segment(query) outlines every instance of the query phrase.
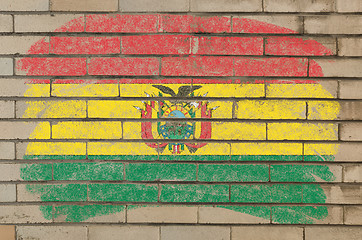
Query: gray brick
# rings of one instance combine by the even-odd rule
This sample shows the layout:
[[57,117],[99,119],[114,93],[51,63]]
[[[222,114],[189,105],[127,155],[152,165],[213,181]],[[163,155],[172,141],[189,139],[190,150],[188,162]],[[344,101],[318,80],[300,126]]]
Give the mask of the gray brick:
[[123,12],[185,12],[189,11],[189,1],[187,0],[120,0],[119,3],[120,10]]
[[[49,139],[50,137],[50,124],[47,122],[37,123],[39,122],[12,122],[2,121],[4,122],[0,122],[0,129],[4,129],[0,132],[0,139]],[[41,135],[35,136],[33,132],[37,126],[38,127],[42,129],[37,133]]]
[[4,75],[6,76],[13,75],[13,59],[9,58],[0,58],[0,75]]
[[[0,54],[25,54],[29,52],[30,47],[38,41],[44,38],[45,37],[31,36],[0,36]],[[45,36],[46,40],[45,41],[49,43],[49,38]]]
[[347,165],[345,166],[344,167],[344,182],[362,182],[362,165]]
[[362,141],[362,123],[344,123],[340,125],[340,134],[341,140],[346,141]]
[[77,15],[69,14],[62,15],[58,14],[54,14],[56,15],[16,15],[14,16],[15,26],[15,32],[52,32],[58,28],[74,19],[76,19],[81,17],[84,15],[76,14]]
[[0,164],[0,181],[17,181],[22,180],[21,176],[20,175],[20,165],[18,164]]
[[118,0],[101,0],[103,1],[95,0],[76,0],[78,1],[70,0],[50,0],[50,10],[53,11],[95,11],[99,12],[106,11],[118,11]]
[[15,117],[14,108],[15,102],[13,101],[0,101],[0,118],[13,118]]
[[[321,185],[321,190],[322,188],[326,197],[325,203],[338,204],[362,204],[362,186],[356,185]],[[304,201],[308,202],[308,199]]]
[[335,3],[334,0],[280,0],[264,0],[264,10],[267,12],[333,12]]
[[16,224],[17,223],[47,223],[51,222],[51,220],[45,219],[39,207],[41,207],[38,205],[3,205],[5,206],[0,206],[0,221],[5,224],[8,223]]
[[204,239],[213,240],[230,239],[230,227],[208,226],[161,226],[161,240],[185,240],[183,239],[191,240],[197,240]]
[[342,99],[362,99],[362,81],[360,80],[355,81],[349,80],[341,80],[339,86],[339,97]]
[[335,0],[337,1],[336,4],[337,12],[349,12],[353,13],[358,12],[362,12],[362,1],[360,0]]
[[51,239],[52,240],[63,240],[67,239],[82,240],[87,240],[87,226],[18,226],[17,231],[18,240],[23,239],[28,239],[47,240]]
[[11,142],[0,142],[0,159],[5,160],[11,160],[15,159],[15,144]]
[[1,0],[0,3],[0,9],[3,11],[48,11],[49,9],[49,0],[29,0],[23,1],[25,0]]
[[10,15],[0,15],[0,32],[12,32],[13,30],[13,17]]
[[159,240],[159,227],[151,226],[134,226],[136,225],[130,226],[98,226],[94,225],[89,227],[89,240],[102,240],[106,239],[108,240],[131,239],[140,239],[155,240]]
[[[337,59],[333,60],[327,59],[313,59],[322,69],[325,78],[326,77],[362,77],[362,69],[361,67],[362,63],[362,59]],[[362,22],[362,17],[361,20]]]
[[262,10],[262,1],[260,0],[237,0],[239,1],[231,0],[191,0],[191,3],[190,8],[192,12],[261,12]]
[[0,184],[0,202],[15,202],[16,200],[16,185],[14,184]]
[[5,97],[46,97],[50,96],[50,84],[31,84],[29,80],[23,79],[0,79],[0,96]]
[[361,24],[362,20],[362,16],[358,16],[352,15],[349,16],[345,15],[331,15],[329,16],[306,16],[305,18],[304,25],[305,33],[316,34],[361,34],[362,32]]
[[[345,209],[345,224],[352,225],[362,225],[362,207],[360,206],[346,206]],[[362,233],[361,235],[362,238]],[[362,232],[362,228],[361,231]],[[348,237],[347,239],[349,239]]]
[[303,240],[303,228],[299,227],[288,227],[280,226],[276,227],[266,226],[242,226],[240,227],[232,227],[232,236],[231,240],[237,240],[241,239],[246,240],[256,240],[254,239],[263,240]]
[[338,39],[338,55],[343,56],[362,56],[362,38],[342,38]]
[[127,222],[131,223],[197,223],[197,207],[185,206],[144,206],[140,208],[127,209]]
[[354,240],[358,240],[362,239],[362,231],[361,227],[357,227],[351,228],[353,227],[336,226],[332,226],[334,227],[306,227],[305,230],[305,240],[339,240],[343,239]]

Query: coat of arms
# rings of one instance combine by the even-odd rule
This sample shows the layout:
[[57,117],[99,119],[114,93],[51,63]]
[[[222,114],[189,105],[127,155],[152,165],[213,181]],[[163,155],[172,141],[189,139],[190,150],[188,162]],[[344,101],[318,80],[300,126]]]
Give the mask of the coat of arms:
[[[175,140],[175,142],[169,143],[145,143],[150,147],[155,148],[162,153],[166,147],[174,154],[179,154],[187,148],[190,153],[195,153],[199,147],[200,148],[206,145],[208,143],[196,143],[182,142],[179,140],[196,139],[211,139],[211,122],[200,122],[200,135],[195,137],[197,128],[195,121],[187,121],[188,119],[200,117],[204,119],[211,118],[213,112],[217,107],[209,109],[207,101],[178,100],[178,98],[195,97],[194,91],[201,88],[201,86],[180,86],[177,93],[172,89],[163,85],[151,85],[159,90],[158,97],[167,97],[176,98],[174,100],[145,101],[143,108],[135,107],[141,111],[141,117],[145,119],[151,119],[154,114],[157,113],[157,119],[162,119],[163,121],[157,122],[157,132],[155,137],[152,128],[152,122],[142,122],[142,138],[146,140],[151,139],[160,139]],[[206,92],[203,96],[204,98],[207,94]],[[150,96],[147,92],[146,96]]]

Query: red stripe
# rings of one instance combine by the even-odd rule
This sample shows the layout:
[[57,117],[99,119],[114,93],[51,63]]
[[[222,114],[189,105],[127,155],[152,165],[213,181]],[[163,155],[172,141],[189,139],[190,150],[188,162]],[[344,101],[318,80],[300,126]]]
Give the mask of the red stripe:
[[298,76],[300,77],[307,76],[308,64],[308,59],[304,58],[258,58],[237,57],[235,60],[235,75],[238,76]]
[[192,54],[223,55],[263,55],[263,38],[259,37],[250,37],[252,38],[244,37],[194,37],[192,40]]
[[85,28],[85,23],[84,18],[83,16],[76,19],[74,19],[65,24],[59,28],[54,31],[56,32],[84,32]]
[[233,76],[233,58],[229,57],[164,57],[162,60],[162,75],[169,76]]
[[58,54],[103,54],[120,53],[120,37],[51,37],[51,53]]
[[125,32],[134,33],[138,32],[149,33],[157,33],[157,25],[158,19],[157,15],[121,15],[117,14],[111,15],[106,14],[102,15],[86,15],[86,32]]
[[190,84],[192,83],[192,79],[120,79],[119,83],[122,84]]
[[160,15],[159,22],[159,32],[163,32],[186,33],[196,33],[200,32],[217,33],[231,33],[231,22],[230,17],[222,17],[216,16],[208,17],[204,17],[185,15]]
[[144,36],[128,36],[122,37],[122,53],[125,54],[190,54],[190,36],[159,35],[146,35]]
[[29,51],[28,49],[28,54],[49,54],[49,42],[46,42],[45,38],[42,38],[42,39],[38,41],[30,47]]
[[292,34],[298,33],[294,31],[286,28],[263,22],[251,19],[243,18],[233,17],[233,32],[236,33],[261,33],[282,34]]
[[301,38],[289,37],[270,37],[266,39],[265,53],[271,55],[289,55],[314,56],[333,55],[332,51],[328,49],[321,44],[314,40],[305,40]]
[[72,79],[56,79],[51,83],[56,84],[118,84],[119,80],[115,79],[108,79],[90,80]]
[[65,76],[86,75],[86,58],[23,58],[16,61],[17,68],[23,71],[27,71],[27,75],[44,76],[48,75],[53,76],[57,75],[60,76]]
[[90,75],[159,75],[159,60],[155,58],[92,58],[88,66],[88,71]]

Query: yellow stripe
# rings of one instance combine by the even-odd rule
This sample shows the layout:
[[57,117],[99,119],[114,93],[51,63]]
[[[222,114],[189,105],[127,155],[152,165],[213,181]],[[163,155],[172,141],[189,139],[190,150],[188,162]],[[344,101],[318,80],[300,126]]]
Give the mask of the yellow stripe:
[[306,103],[303,101],[274,100],[244,100],[238,102],[237,113],[237,117],[243,119],[306,119]]
[[338,130],[337,124],[328,124],[322,123],[318,124],[306,123],[268,123],[268,140],[338,140],[337,136]]
[[302,155],[303,151],[303,147],[302,143],[232,143],[231,146],[231,154],[234,155]]
[[85,155],[86,153],[86,143],[72,142],[73,143],[53,142],[33,142],[28,144],[26,151],[27,156],[28,155]]
[[56,139],[58,138],[61,139],[122,139],[122,122],[77,122],[73,121],[71,122],[60,122],[52,126],[52,137]]
[[308,101],[308,119],[315,120],[332,120],[336,119],[340,111],[340,105],[338,102],[330,101]]
[[29,101],[25,103],[28,105],[22,117],[25,118],[86,118],[86,101]]
[[325,89],[322,85],[318,84],[267,84],[266,87],[266,97],[297,98],[334,98],[332,94]]
[[118,84],[53,84],[52,87],[52,96],[65,97],[115,97],[119,96]]
[[49,97],[50,95],[50,84],[28,84],[27,86],[29,87],[24,94],[25,97]]
[[234,140],[266,140],[266,123],[252,123],[232,122],[212,122],[212,134],[211,139]]
[[124,143],[126,142],[111,143],[95,142],[91,142],[89,143],[88,144],[88,154],[91,155],[157,155],[157,151],[153,148],[148,147],[145,143],[137,142],[133,142]]
[[339,146],[339,144],[331,143],[330,144],[326,143],[323,143],[319,144],[305,144],[304,147],[304,154],[307,155],[334,155],[338,152]]

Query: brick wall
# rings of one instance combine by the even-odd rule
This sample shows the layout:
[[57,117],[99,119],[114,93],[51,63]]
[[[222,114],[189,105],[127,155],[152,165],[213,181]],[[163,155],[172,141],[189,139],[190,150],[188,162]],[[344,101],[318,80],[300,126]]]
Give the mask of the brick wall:
[[23,239],[161,239],[279,239],[297,240],[332,239],[362,239],[362,67],[362,0],[192,0],[0,0],[0,240]]

